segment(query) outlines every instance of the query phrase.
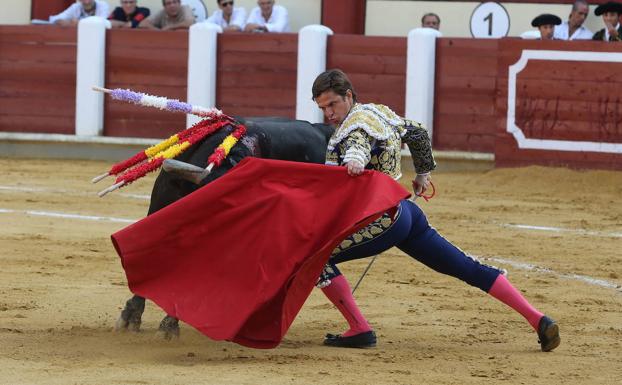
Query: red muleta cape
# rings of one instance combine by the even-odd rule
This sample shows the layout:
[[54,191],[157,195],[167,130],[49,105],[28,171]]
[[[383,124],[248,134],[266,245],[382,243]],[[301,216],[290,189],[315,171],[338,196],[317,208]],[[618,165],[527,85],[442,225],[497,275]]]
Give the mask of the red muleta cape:
[[410,194],[386,174],[366,170],[362,176],[352,177],[341,167],[261,159],[248,157],[242,161],[225,175],[178,201],[112,235],[112,241],[121,259],[131,292],[156,302],[166,313],[191,325],[214,340],[228,340],[252,348],[273,348],[279,344],[314,286],[333,249],[347,236],[368,224]]

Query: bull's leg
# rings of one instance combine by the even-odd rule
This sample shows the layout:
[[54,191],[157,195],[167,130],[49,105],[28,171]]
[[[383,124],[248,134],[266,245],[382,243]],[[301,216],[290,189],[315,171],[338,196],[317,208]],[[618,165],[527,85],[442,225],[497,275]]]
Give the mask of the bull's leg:
[[136,332],[140,331],[141,322],[141,318],[144,311],[145,305],[145,298],[135,295],[127,301],[125,307],[122,312],[115,325],[115,330],[119,331],[124,330],[128,330]]
[[158,333],[163,339],[170,340],[173,338],[179,338],[180,334],[179,320],[171,316],[167,315],[168,316],[164,317],[159,326]]

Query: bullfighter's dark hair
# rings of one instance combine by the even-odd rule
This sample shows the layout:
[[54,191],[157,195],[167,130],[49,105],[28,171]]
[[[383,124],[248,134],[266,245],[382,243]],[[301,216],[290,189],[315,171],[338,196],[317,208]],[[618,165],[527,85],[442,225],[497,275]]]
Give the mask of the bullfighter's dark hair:
[[353,102],[357,103],[357,95],[349,79],[345,73],[339,69],[331,69],[320,74],[315,80],[312,87],[312,99],[314,100],[326,91],[332,91],[341,96],[345,97],[348,90],[350,90],[353,98]]

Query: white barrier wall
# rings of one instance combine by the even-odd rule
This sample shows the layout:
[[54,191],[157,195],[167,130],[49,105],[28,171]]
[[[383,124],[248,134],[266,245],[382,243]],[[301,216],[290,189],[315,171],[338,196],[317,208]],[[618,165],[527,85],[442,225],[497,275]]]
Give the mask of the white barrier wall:
[[302,120],[306,120],[313,123],[321,123],[324,119],[322,112],[311,98],[312,94],[312,86],[315,79],[318,75],[326,70],[326,60],[327,42],[328,36],[333,34],[332,30],[325,26],[319,25],[311,25],[302,28],[299,33],[298,40],[297,75],[297,89],[296,112],[296,118]]
[[92,86],[104,87],[105,73],[106,28],[110,28],[110,22],[98,17],[89,17],[81,20],[78,26],[76,82],[76,100],[75,131],[78,136],[97,136],[103,134],[103,125],[104,95],[100,92],[93,91]]
[[[211,108],[215,107],[216,103],[217,41],[217,35],[222,32],[222,28],[210,23],[198,23],[191,26],[189,33],[188,71],[187,90],[187,102],[191,104]],[[187,128],[198,122],[200,118],[194,115],[187,115]]]
[[434,107],[435,73],[435,56],[436,38],[441,35],[438,31],[427,28],[418,28],[409,32],[407,43],[407,66],[406,79],[405,118],[422,123],[428,131],[430,137],[432,139]]

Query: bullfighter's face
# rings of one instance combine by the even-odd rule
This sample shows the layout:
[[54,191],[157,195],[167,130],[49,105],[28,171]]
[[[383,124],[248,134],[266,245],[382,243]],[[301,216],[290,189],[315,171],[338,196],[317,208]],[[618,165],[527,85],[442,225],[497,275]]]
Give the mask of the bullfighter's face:
[[539,29],[541,36],[541,40],[553,40],[554,31],[555,25],[551,24],[549,25],[542,25],[537,28]]
[[344,120],[350,111],[353,105],[353,98],[351,90],[347,90],[345,96],[339,95],[332,90],[328,90],[319,95],[315,100],[318,106],[323,112],[325,117],[331,124],[340,125]]
[[602,14],[602,16],[603,20],[608,29],[610,24],[611,27],[615,27],[618,23],[619,18],[619,14],[616,12],[606,12]]

